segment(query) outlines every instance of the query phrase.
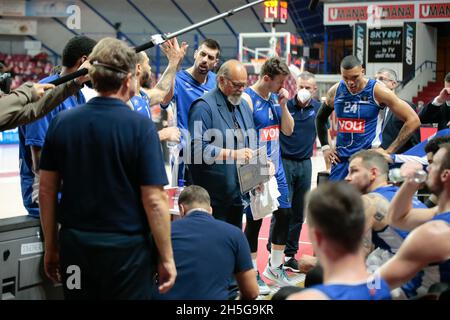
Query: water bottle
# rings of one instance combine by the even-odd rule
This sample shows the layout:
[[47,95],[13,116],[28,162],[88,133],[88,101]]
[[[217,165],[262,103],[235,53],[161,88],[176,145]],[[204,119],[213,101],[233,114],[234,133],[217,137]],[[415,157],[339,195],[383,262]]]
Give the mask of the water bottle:
[[184,188],[184,180],[180,179],[179,181],[178,179],[178,185],[177,190],[176,190],[173,198],[174,202],[174,209],[177,210],[178,210],[178,202],[179,196],[183,190]]
[[[405,177],[401,175],[401,171],[400,168],[395,168],[389,171],[389,180],[394,183],[400,183],[404,181]],[[421,169],[420,170],[416,170],[412,178],[415,183],[420,184],[425,182],[427,178],[427,172]]]
[[[172,101],[171,100],[170,105],[173,111],[173,117],[172,119],[167,121],[168,127],[177,127],[177,112],[176,103]],[[178,142],[168,141],[167,142],[167,146],[171,152],[175,152],[175,148],[178,146]]]

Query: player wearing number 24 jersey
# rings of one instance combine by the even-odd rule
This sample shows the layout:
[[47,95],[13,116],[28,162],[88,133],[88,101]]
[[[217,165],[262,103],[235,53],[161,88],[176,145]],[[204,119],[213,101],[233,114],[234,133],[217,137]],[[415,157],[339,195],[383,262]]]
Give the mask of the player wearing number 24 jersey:
[[[319,139],[321,143],[324,156],[330,159],[332,166],[329,180],[343,180],[348,173],[348,160],[351,155],[360,150],[374,148],[386,156],[397,151],[409,138],[420,125],[420,121],[416,113],[409,107],[407,103],[400,99],[382,83],[365,77],[364,70],[360,61],[354,56],[347,56],[341,62],[341,74],[342,80],[331,87],[327,93],[326,100],[319,110],[316,120],[316,125]],[[384,110],[387,106],[399,119],[403,120],[404,124],[397,137],[386,150],[380,148],[381,142],[381,133]],[[338,131],[335,148],[329,145],[326,123],[334,109],[338,122]]]

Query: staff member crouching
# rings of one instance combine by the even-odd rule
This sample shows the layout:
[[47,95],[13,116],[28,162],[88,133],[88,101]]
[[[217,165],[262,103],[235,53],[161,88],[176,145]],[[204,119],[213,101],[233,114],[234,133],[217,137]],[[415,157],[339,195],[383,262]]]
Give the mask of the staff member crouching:
[[[164,293],[173,286],[176,274],[170,237],[170,224],[167,198],[162,186],[168,183],[156,129],[152,121],[130,110],[126,103],[135,93],[136,80],[135,75],[137,56],[134,50],[121,41],[106,37],[95,46],[89,58],[93,65],[88,72],[99,95],[83,106],[59,113],[50,124],[43,149],[40,165],[41,172],[40,193],[41,220],[45,238],[45,257],[44,264],[46,275],[55,281],[63,280],[65,299],[150,299],[155,262],[152,253],[151,232],[159,254],[158,264],[159,290]],[[57,195],[62,181],[60,204]],[[58,238],[57,223],[62,224]]]

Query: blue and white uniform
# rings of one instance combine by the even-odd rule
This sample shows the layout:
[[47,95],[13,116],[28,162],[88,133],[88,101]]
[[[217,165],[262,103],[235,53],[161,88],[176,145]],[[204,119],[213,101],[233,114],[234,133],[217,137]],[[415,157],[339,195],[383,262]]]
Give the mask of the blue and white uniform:
[[338,132],[336,142],[336,151],[341,163],[332,166],[329,180],[344,180],[348,171],[348,161],[349,157],[358,151],[363,149],[378,148],[381,144],[382,125],[384,118],[384,112],[380,112],[381,108],[374,98],[374,91],[376,80],[370,79],[363,90],[353,95],[348,89],[344,81],[341,80],[337,89],[334,102],[334,108],[338,121]]
[[260,96],[251,88],[246,88],[244,92],[248,94],[251,99],[253,106],[253,117],[258,136],[258,147],[267,146],[268,159],[274,163],[275,167],[275,176],[277,180],[278,188],[281,195],[277,199],[279,203],[279,208],[290,208],[289,193],[284,170],[281,158],[281,149],[279,137],[281,122],[281,108],[278,102],[277,94],[271,93],[269,99],[265,100]]
[[[77,94],[69,97],[44,117],[29,124],[25,125],[19,127],[19,161],[22,197],[24,206],[30,216],[39,217],[39,207],[37,202],[38,188],[36,177],[32,170],[32,163],[31,147],[34,146],[42,148],[44,144],[45,139],[48,128],[53,118],[60,112],[87,103],[84,96],[80,90]],[[39,81],[39,83],[47,83],[57,79],[61,76],[58,75],[52,75]]]
[[369,283],[365,282],[360,284],[353,285],[345,284],[325,284],[313,286],[309,289],[319,291],[325,295],[331,300],[391,300],[390,289],[388,285],[383,279],[379,278],[379,283]]
[[[200,83],[195,79],[194,79],[190,73],[183,69],[176,74],[174,88],[174,94],[171,103],[174,103],[176,110],[176,115],[177,127],[181,130],[180,145],[181,149],[177,160],[171,159],[173,180],[178,181],[183,181],[185,174],[185,164],[186,160],[183,156],[183,151],[187,142],[185,140],[185,136],[188,137],[187,133],[188,131],[188,116],[191,105],[194,101],[216,87],[216,74],[210,71],[207,73],[206,83]],[[167,108],[170,104],[166,105],[161,105],[162,108]],[[172,181],[173,186],[176,182]]]
[[445,129],[438,131],[429,137],[425,140],[408,150],[401,154],[395,154],[391,155],[392,159],[393,159],[394,163],[399,164],[404,163],[408,161],[415,161],[420,163],[426,166],[428,163],[425,150],[425,147],[429,141],[435,138],[443,136],[450,135],[450,129]]
[[[445,261],[439,263],[435,263],[431,264],[422,270],[419,274],[419,276],[417,276],[402,286],[402,290],[406,295],[409,298],[427,293],[431,285],[435,283],[441,282],[446,283],[450,283],[450,258]],[[448,223],[450,228],[450,211],[443,213],[439,214],[432,218],[431,221],[444,221]],[[424,247],[423,250],[427,250]]]
[[[181,129],[188,130],[188,116],[190,107],[193,101],[202,96],[211,90],[216,87],[216,76],[213,72],[209,71],[205,83],[200,83],[195,79],[185,70],[181,70],[176,75],[174,89],[174,94],[172,100],[175,102],[176,106],[177,126]],[[162,105],[163,108],[167,108],[168,105]]]
[[[399,229],[389,225],[381,230],[375,231],[374,229],[372,232],[372,241],[376,247],[389,251],[392,255],[396,253],[406,237],[410,233]],[[385,198],[390,203],[395,195],[400,188],[396,186],[389,185],[375,189],[370,193],[374,194],[378,194]],[[428,208],[421,202],[414,196],[412,204],[413,208]]]
[[131,104],[133,105],[134,111],[135,111],[152,120],[150,106],[150,100],[147,94],[142,90],[140,90],[138,95],[133,96],[130,100]]

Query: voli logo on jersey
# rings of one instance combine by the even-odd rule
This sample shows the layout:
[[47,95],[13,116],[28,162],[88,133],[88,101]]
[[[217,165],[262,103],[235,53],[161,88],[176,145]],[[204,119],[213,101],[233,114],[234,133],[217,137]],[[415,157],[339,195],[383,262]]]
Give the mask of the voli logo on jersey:
[[364,133],[365,131],[365,120],[363,119],[352,119],[342,118],[338,120],[339,122],[339,132],[348,133]]
[[279,125],[276,125],[267,127],[261,129],[260,134],[260,140],[264,142],[265,141],[271,141],[278,140],[279,138]]

